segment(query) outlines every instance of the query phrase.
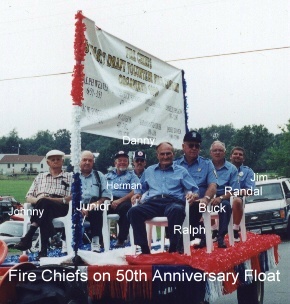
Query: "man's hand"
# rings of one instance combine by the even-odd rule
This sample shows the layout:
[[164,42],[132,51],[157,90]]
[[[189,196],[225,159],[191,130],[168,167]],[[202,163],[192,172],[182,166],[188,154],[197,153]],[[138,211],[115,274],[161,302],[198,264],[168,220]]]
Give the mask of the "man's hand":
[[221,203],[222,199],[219,197],[215,197],[217,198],[213,198],[211,201],[211,204],[214,205],[219,205]]
[[113,209],[116,209],[118,205],[122,203],[123,202],[119,199],[112,201],[111,206]]
[[188,193],[186,196],[187,201],[188,199],[189,206],[190,206],[198,199],[199,195],[196,193]]
[[132,196],[131,201],[132,205],[135,205],[137,200],[140,200],[141,199],[141,195],[140,194],[136,194]]

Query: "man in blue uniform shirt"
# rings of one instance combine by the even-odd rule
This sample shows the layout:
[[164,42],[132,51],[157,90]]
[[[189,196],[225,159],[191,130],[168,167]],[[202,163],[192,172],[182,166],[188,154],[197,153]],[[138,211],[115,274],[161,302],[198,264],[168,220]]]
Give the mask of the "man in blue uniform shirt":
[[243,163],[245,159],[245,150],[241,147],[236,146],[232,149],[230,157],[231,163],[237,167],[238,171],[238,178],[240,186],[240,197],[235,197],[233,201],[232,211],[233,213],[233,219],[234,239],[236,242],[240,240],[239,233],[239,226],[244,212],[243,208],[243,204],[242,197],[245,196],[251,195],[255,187],[254,173],[252,169],[248,166],[244,166]]
[[119,232],[118,239],[117,243],[115,247],[123,247],[128,235],[130,225],[127,217],[127,213],[131,206],[131,198],[135,192],[133,190],[141,187],[140,182],[137,176],[133,172],[128,170],[129,162],[129,157],[127,153],[123,151],[119,151],[119,152],[115,154],[115,169],[111,172],[106,175],[108,183],[107,186],[112,192],[113,196],[113,200],[111,204],[111,207],[108,213],[117,213],[120,217],[118,222],[119,228]]
[[96,252],[100,252],[101,250],[100,242],[102,239],[103,213],[103,208],[100,208],[100,205],[104,203],[105,200],[110,200],[111,196],[111,192],[107,189],[107,181],[105,177],[101,172],[93,170],[94,160],[94,156],[92,152],[88,151],[83,151],[81,155],[80,167],[81,173],[80,177],[82,184],[82,203],[86,205],[82,212],[87,218],[90,223],[91,234],[92,236],[91,251]]
[[[191,131],[186,133],[184,137],[182,147],[184,154],[183,156],[175,160],[175,163],[184,167],[189,173],[199,187],[199,191],[200,203],[208,204],[211,199],[213,198],[216,193],[217,187],[217,177],[212,161],[203,157],[199,156],[202,139],[201,135],[196,131]],[[201,226],[199,227],[201,242],[196,248],[202,248],[206,245],[205,240],[204,229],[200,229],[204,224],[199,222],[203,214],[199,210],[199,204],[193,202],[190,208],[190,225],[193,227],[198,227],[201,223]]]
[[210,148],[210,153],[212,160],[214,166],[217,173],[218,179],[218,185],[216,198],[212,199],[211,203],[213,206],[218,205],[220,206],[219,216],[218,243],[218,248],[225,248],[227,247],[224,241],[224,236],[226,235],[231,215],[232,210],[230,204],[231,191],[226,191],[227,187],[231,187],[232,191],[235,189],[239,189],[238,174],[237,168],[229,162],[225,160],[225,153],[226,151],[225,144],[219,141],[214,141]]
[[158,145],[156,149],[159,162],[158,164],[148,167],[140,180],[142,188],[134,190],[135,195],[131,198],[133,204],[146,192],[143,204],[138,205],[130,209],[128,213],[129,220],[133,228],[135,244],[140,246],[143,253],[147,254],[150,253],[146,234],[145,221],[154,217],[165,216],[168,218],[168,226],[170,243],[169,252],[175,252],[177,249],[177,245],[180,238],[180,234],[174,232],[175,225],[182,226],[185,216],[185,192],[188,192],[186,196],[190,203],[198,197],[198,187],[187,171],[182,167],[173,163],[174,152],[173,147],[170,143],[165,142]]
[[142,151],[139,150],[134,152],[133,159],[134,172],[137,176],[140,180],[145,170],[146,164],[146,153]]

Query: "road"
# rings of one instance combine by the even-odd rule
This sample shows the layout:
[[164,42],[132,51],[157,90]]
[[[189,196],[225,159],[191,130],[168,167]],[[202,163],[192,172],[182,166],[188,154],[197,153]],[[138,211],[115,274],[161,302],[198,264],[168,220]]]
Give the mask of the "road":
[[[277,269],[280,270],[280,282],[265,282],[264,290],[265,288],[264,296],[264,300],[263,304],[290,304],[290,265],[289,261],[290,257],[289,253],[290,249],[290,241],[282,238],[282,242],[279,246],[279,263],[276,269],[269,270],[276,272]],[[237,303],[236,292],[225,296],[224,296],[213,303],[215,304],[232,304]]]

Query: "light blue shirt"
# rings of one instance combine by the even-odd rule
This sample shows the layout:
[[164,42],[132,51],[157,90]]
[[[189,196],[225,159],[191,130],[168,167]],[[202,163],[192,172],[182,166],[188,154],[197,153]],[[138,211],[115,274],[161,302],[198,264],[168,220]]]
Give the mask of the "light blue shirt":
[[232,187],[232,191],[234,191],[234,189],[240,189],[240,186],[238,180],[238,171],[236,167],[234,165],[227,161],[225,161],[224,165],[219,169],[215,168],[217,173],[218,179],[217,196],[224,195],[225,195],[225,187],[227,186]]
[[125,196],[131,192],[133,190],[137,188],[141,188],[140,180],[139,179],[133,171],[127,171],[129,170],[120,173],[119,175],[116,170],[115,168],[112,172],[110,172],[106,175],[108,184],[107,183],[107,187],[111,190],[114,197],[116,197],[120,198]]
[[143,189],[138,189],[134,190],[134,193],[144,194],[148,190],[146,197],[143,199],[146,201],[155,196],[164,194],[169,195],[181,200],[185,200],[185,191],[191,191],[194,193],[198,193],[198,187],[195,182],[186,169],[178,165],[174,164],[164,170],[159,167],[158,163],[147,168],[142,176],[140,181]]
[[217,177],[212,161],[203,157],[199,156],[198,157],[191,165],[188,164],[184,156],[182,156],[174,161],[174,163],[183,167],[187,170],[198,186],[199,187],[199,191],[200,197],[204,197],[204,196],[209,184],[213,183],[217,184]]
[[254,189],[255,187],[254,173],[252,169],[251,168],[247,166],[241,165],[238,169],[238,179],[240,184],[240,188],[243,189]]
[[[82,185],[82,197],[83,203],[88,203],[93,196],[98,197],[99,197],[99,183],[95,176],[95,175],[92,170],[92,172],[87,176],[83,176],[81,173],[80,177]],[[101,188],[102,192],[100,197],[104,197],[111,198],[111,192],[107,187],[107,181],[105,177],[102,173],[98,171],[100,178],[101,184]]]

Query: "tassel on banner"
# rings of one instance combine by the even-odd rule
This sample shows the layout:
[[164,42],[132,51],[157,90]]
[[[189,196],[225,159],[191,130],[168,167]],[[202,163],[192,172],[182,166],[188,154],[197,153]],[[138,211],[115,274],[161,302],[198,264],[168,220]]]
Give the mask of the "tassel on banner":
[[186,81],[184,75],[185,73],[183,69],[182,72],[182,80],[183,90],[184,106],[185,121],[186,133],[189,132],[188,123],[188,106],[186,93],[187,87]]
[[80,10],[75,16],[76,21],[75,26],[75,32],[74,51],[74,55],[76,62],[75,66],[74,64],[71,95],[73,100],[73,105],[81,106],[83,98],[83,88],[84,70],[84,66],[82,63],[85,58],[85,46],[86,48],[85,39],[85,29],[86,29],[85,25],[82,21],[84,17]]

